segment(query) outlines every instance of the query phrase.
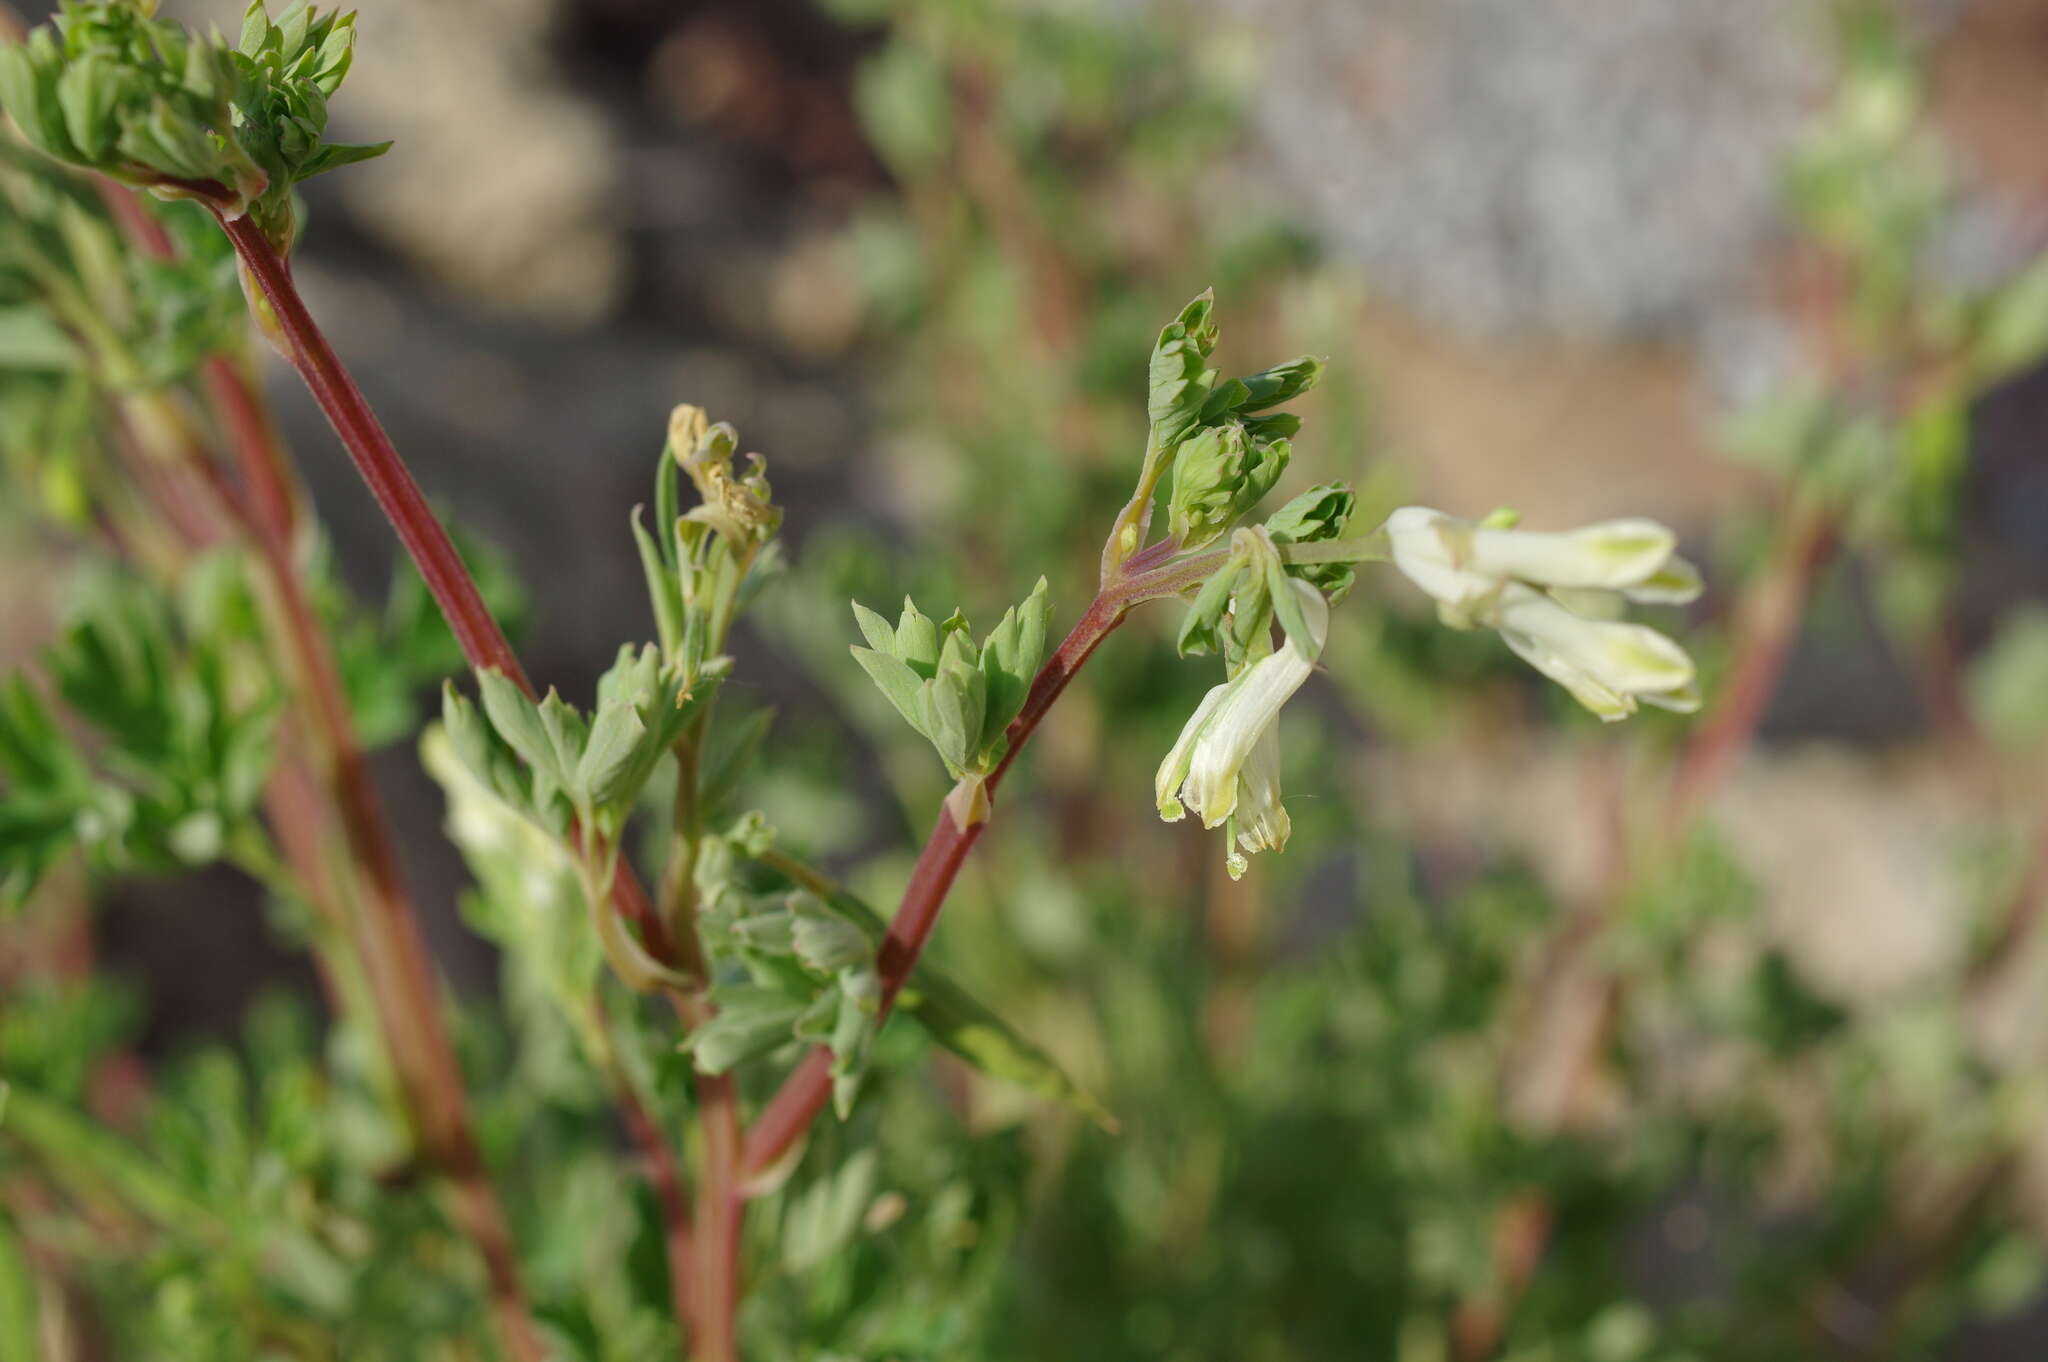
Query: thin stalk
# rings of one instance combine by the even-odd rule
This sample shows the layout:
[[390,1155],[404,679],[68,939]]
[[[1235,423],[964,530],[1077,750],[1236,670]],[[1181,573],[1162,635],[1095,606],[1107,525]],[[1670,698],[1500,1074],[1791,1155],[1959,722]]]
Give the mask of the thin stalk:
[[694,1273],[692,1210],[682,1171],[667,1140],[616,1053],[602,1012],[593,999],[591,1029],[599,1048],[598,1065],[610,1085],[627,1134],[641,1154],[649,1184],[660,1207],[672,1302],[679,1322],[689,1317],[693,1309]]
[[[453,1184],[458,1217],[485,1261],[494,1323],[508,1355],[517,1362],[541,1362],[545,1354],[526,1302],[509,1225],[488,1176],[469,1116],[465,1086],[439,1006],[436,982],[383,813],[331,650],[290,557],[292,520],[286,466],[254,390],[228,360],[217,358],[207,365],[206,380],[229,429],[238,467],[257,501],[248,506],[224,484],[210,454],[185,434],[183,460],[212,484],[224,507],[259,553],[281,647],[309,708],[309,722],[354,871],[368,890],[368,911],[361,915],[361,954],[390,1056],[423,1148]],[[161,225],[124,191],[103,183],[103,198],[139,250],[162,260],[175,251]],[[181,430],[182,422],[167,408],[162,429]]]
[[474,668],[499,670],[532,695],[532,683],[483,599],[454,545],[355,382],[318,327],[297,291],[287,262],[248,216],[230,219],[216,211],[221,226],[264,295],[291,350],[291,358],[415,563]]
[[[1168,540],[1128,557],[1114,582],[1099,594],[1034,679],[1022,709],[1006,730],[1007,752],[987,778],[985,789],[991,797],[1014,760],[1081,666],[1138,602],[1175,595],[1201,581],[1227,557],[1227,549],[1161,565],[1173,550]],[[987,826],[986,819],[963,828],[954,817],[950,800],[941,810],[915,866],[878,953],[881,1016],[885,1019],[922,953],[964,860]],[[804,1058],[757,1117],[748,1132],[742,1167],[744,1178],[752,1180],[780,1163],[803,1137],[831,1097],[830,1048],[820,1046]]]
[[1832,515],[1813,498],[1801,498],[1787,511],[1767,574],[1739,605],[1733,647],[1734,667],[1721,692],[1720,702],[1687,742],[1666,810],[1668,830],[1681,832],[1753,738],[1784,669],[1821,570],[1832,556],[1836,541]]
[[738,1362],[737,1312],[740,1293],[739,1256],[743,1209],[741,1174],[743,1136],[736,1081],[731,1073],[698,1075],[699,1117],[704,1143],[702,1204],[696,1260],[698,1294],[694,1313],[696,1329],[692,1357],[698,1362]]
[[[299,296],[287,261],[247,217],[229,219],[221,208],[220,197],[201,186],[186,186],[208,204],[264,298],[290,349],[289,358],[326,416],[419,571],[473,670],[498,670],[534,699],[539,696],[446,532],[353,379]],[[663,963],[675,963],[676,946],[637,879],[624,866],[613,882],[613,899],[620,913],[639,928],[648,951]]]
[[[270,310],[289,347],[292,362],[327,417],[425,581],[472,669],[497,669],[533,698],[535,689],[459,555],[365,398],[298,295],[287,261],[249,220],[228,218],[216,208],[216,216]],[[692,1263],[690,1209],[680,1174],[664,1140],[631,1090],[623,1090],[632,1100],[621,1103],[628,1129],[647,1157],[663,1212],[670,1252],[672,1284],[686,1280]],[[680,949],[629,866],[621,864],[612,879],[612,898],[620,914],[639,928],[648,953],[667,965],[692,957]],[[695,998],[676,996],[671,999],[686,1028],[701,1020],[703,1009]],[[677,1299],[678,1315],[691,1311],[688,1294]],[[571,826],[571,839],[580,837],[581,829]]]
[[[468,1112],[466,1090],[440,1008],[435,976],[400,869],[394,842],[355,730],[334,658],[293,564],[274,505],[263,511],[243,507],[244,524],[258,551],[283,644],[308,708],[308,727],[315,735],[351,862],[369,890],[364,955],[385,1039],[428,1156],[453,1182],[458,1218],[484,1257],[497,1329],[509,1355],[521,1362],[539,1362],[545,1355],[526,1303],[510,1228],[485,1167]],[[269,442],[240,438],[254,429],[236,430],[235,449],[245,484],[253,488],[278,479],[281,460]]]

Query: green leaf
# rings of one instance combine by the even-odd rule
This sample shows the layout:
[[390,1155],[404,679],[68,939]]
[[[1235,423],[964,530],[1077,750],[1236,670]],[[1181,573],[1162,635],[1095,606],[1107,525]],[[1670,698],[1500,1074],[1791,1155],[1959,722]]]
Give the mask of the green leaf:
[[538,715],[543,731],[554,754],[557,770],[564,772],[563,788],[573,793],[582,790],[573,779],[588,739],[587,724],[576,708],[562,699],[552,686],[538,707]]
[[58,160],[76,160],[77,150],[70,142],[57,87],[63,59],[49,28],[37,28],[24,43],[0,43],[0,104],[38,149]]
[[89,1200],[109,1192],[164,1230],[196,1237],[219,1231],[218,1221],[211,1209],[150,1158],[96,1124],[17,1085],[9,1088],[4,1112],[0,1112],[0,1139],[19,1141]]
[[371,144],[347,144],[329,143],[321,146],[299,163],[295,170],[294,179],[300,182],[343,167],[368,161],[380,157],[390,150],[395,143],[388,141]]
[[851,604],[861,631],[871,648],[892,658],[897,656],[896,634],[883,616],[856,601]]
[[836,1113],[841,1120],[847,1119],[862,1081],[880,1024],[880,981],[873,968],[843,970],[840,977],[836,1019],[829,1043],[832,1051],[833,1100]]
[[980,666],[985,678],[986,702],[980,745],[985,750],[998,741],[1022,707],[1041,661],[1050,609],[1046,579],[1042,576],[1024,602],[1008,611],[981,647]]
[[840,1166],[817,1179],[790,1200],[782,1220],[777,1246],[784,1269],[793,1274],[805,1273],[838,1257],[849,1246],[874,1198],[879,1159],[872,1147],[859,1150]]
[[111,149],[120,131],[114,113],[120,93],[121,73],[110,60],[96,53],[89,53],[73,61],[58,78],[56,90],[70,140],[86,161],[101,161]]
[[600,705],[575,772],[576,788],[583,790],[592,803],[603,808],[638,793],[639,785],[630,780],[649,730],[631,702],[621,699]]
[[727,719],[717,724],[703,761],[698,798],[706,817],[717,818],[733,797],[758,754],[775,716],[774,708],[764,707],[752,710],[738,719]]
[[939,631],[933,621],[919,610],[907,595],[896,631],[894,655],[909,666],[921,678],[929,679],[936,671],[940,654]]
[[792,947],[798,959],[808,968],[820,974],[836,974],[839,970],[869,963],[874,958],[875,944],[858,924],[832,911],[813,895],[802,893],[796,895],[792,910]]
[[[1343,536],[1355,507],[1355,495],[1343,484],[1320,484],[1293,498],[1266,522],[1267,531],[1276,544],[1305,544]],[[1307,581],[1323,592],[1333,604],[1342,599],[1356,581],[1356,563],[1332,563],[1288,566],[1289,574]]]
[[693,1056],[700,1073],[722,1074],[741,1062],[767,1053],[794,1040],[794,1025],[808,1003],[776,989],[744,985],[719,989],[715,996],[719,1011],[691,1034],[684,1044]]
[[854,658],[905,720],[922,735],[929,736],[925,728],[920,697],[922,682],[909,666],[892,655],[855,646],[851,650]]
[[979,669],[955,656],[944,659],[937,674],[919,689],[919,709],[924,731],[955,776],[973,767],[981,749],[982,720],[986,709],[986,681]]
[[2001,377],[2036,362],[2048,348],[2048,259],[2038,260],[1998,290],[1987,301],[1974,343],[1976,361],[1989,377]]
[[513,681],[495,668],[477,672],[483,710],[495,731],[527,765],[545,776],[556,787],[567,788],[569,771],[562,764],[557,747],[550,737],[538,708]]
[[1154,348],[1149,369],[1148,414],[1152,429],[1152,442],[1157,449],[1170,450],[1195,427],[1216,380],[1216,371],[1205,367],[1206,358],[1215,346],[1218,332],[1212,320],[1214,301],[1213,290],[1206,290],[1184,308],[1180,315],[1163,329]]
[[683,605],[679,583],[656,540],[642,524],[640,508],[636,506],[631,517],[631,526],[664,653],[674,657],[681,645]]
[[[1114,1128],[1115,1122],[1098,1100],[1072,1080],[1046,1052],[1028,1040],[962,986],[932,965],[919,963],[898,1005],[939,1043],[993,1078],[1017,1085],[1041,1097],[1070,1106],[1106,1128]],[[863,900],[839,890],[826,899],[831,908],[861,929],[872,943],[879,943],[887,929],[881,917]]]
[[1231,380],[1216,390],[1204,408],[1202,418],[1205,423],[1217,422],[1233,414],[1249,414],[1286,403],[1315,386],[1324,371],[1323,361],[1310,356],[1303,356],[1260,372]]
[[58,372],[79,369],[83,362],[83,356],[70,337],[39,309],[27,306],[0,308],[0,369]]
[[243,26],[238,44],[238,50],[245,55],[253,58],[261,52],[270,39],[272,28],[267,12],[265,0],[252,0],[245,12]]
[[[12,1223],[4,1214],[0,1214],[0,1357],[28,1360],[39,1355],[41,1346],[36,1287],[26,1255]],[[0,1103],[5,1101],[5,1088],[0,1086]]]

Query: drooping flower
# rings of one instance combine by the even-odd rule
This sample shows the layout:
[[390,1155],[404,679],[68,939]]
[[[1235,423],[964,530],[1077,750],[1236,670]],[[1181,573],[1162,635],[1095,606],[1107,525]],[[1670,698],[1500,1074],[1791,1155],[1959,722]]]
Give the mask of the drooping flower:
[[1698,570],[1675,553],[1675,536],[1667,527],[1645,519],[1613,520],[1562,533],[1530,532],[1462,520],[1425,507],[1403,507],[1389,516],[1384,529],[1393,563],[1434,600],[1445,623],[1457,628],[1494,627],[1515,652],[1561,685],[1602,720],[1618,720],[1635,712],[1639,701],[1686,713],[1700,707],[1693,662],[1679,645],[1653,629],[1617,620],[1625,603],[1684,603],[1700,594]]
[[[1308,630],[1307,640],[1290,636],[1277,650],[1245,667],[1236,677],[1208,691],[1160,768],[1154,786],[1161,818],[1175,822],[1191,809],[1209,829],[1228,823],[1233,841],[1245,854],[1284,847],[1291,825],[1281,801],[1277,714],[1311,672],[1327,635],[1328,607],[1321,593],[1304,581],[1287,580]],[[1242,874],[1245,857],[1233,848],[1229,862],[1233,875]]]

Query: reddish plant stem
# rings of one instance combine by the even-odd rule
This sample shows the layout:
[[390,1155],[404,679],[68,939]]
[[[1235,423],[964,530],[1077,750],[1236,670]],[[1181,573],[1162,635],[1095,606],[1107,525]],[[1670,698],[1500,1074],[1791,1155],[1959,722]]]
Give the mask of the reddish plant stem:
[[480,594],[461,557],[369,405],[299,297],[288,264],[248,216],[231,219],[217,212],[222,227],[262,292],[290,346],[293,361],[419,570],[473,667],[498,670],[532,694],[531,682]]
[[680,1317],[688,1313],[692,1295],[693,1269],[692,1214],[688,1192],[679,1166],[659,1126],[626,1075],[620,1072],[611,1076],[615,1099],[630,1139],[640,1151],[649,1183],[661,1208],[672,1301]]
[[1813,500],[1799,500],[1787,512],[1767,577],[1740,606],[1733,646],[1734,670],[1723,688],[1719,703],[1686,745],[1666,810],[1667,828],[1675,833],[1687,826],[1702,803],[1723,780],[1731,763],[1752,740],[1784,669],[1821,569],[1830,560],[1837,542],[1832,517]]
[[[494,1323],[508,1355],[517,1362],[542,1362],[544,1352],[527,1307],[510,1228],[489,1178],[469,1117],[465,1087],[439,1007],[435,978],[353,720],[334,658],[291,558],[289,543],[294,519],[285,464],[259,400],[241,372],[226,357],[214,356],[203,365],[208,392],[228,428],[240,472],[254,504],[237,495],[209,453],[192,442],[183,452],[185,464],[212,488],[220,505],[259,552],[282,644],[301,694],[310,702],[308,719],[354,868],[366,881],[369,903],[354,932],[391,1060],[426,1155],[453,1183],[458,1216],[485,1261]],[[140,251],[169,260],[176,250],[160,221],[130,194],[102,178],[98,185],[111,213]],[[326,883],[312,839],[295,835],[287,849],[316,886]]]
[[740,1295],[740,1236],[743,1212],[740,1172],[743,1138],[736,1081],[730,1073],[698,1075],[699,1119],[704,1142],[702,1211],[698,1223],[699,1242],[696,1247],[697,1298],[693,1309],[695,1362],[738,1362],[737,1312]]
[[[987,826],[987,820],[963,829],[948,808],[943,808],[922,851],[878,953],[882,1015],[885,1019],[920,957],[963,862]],[[987,789],[992,796],[1009,766],[1078,670],[1136,602],[1167,590],[1111,589],[1098,596],[1036,676],[1021,711],[1006,730],[1007,752],[987,779]],[[742,1166],[745,1178],[754,1178],[781,1161],[800,1140],[831,1097],[831,1052],[822,1045],[805,1057],[758,1116],[748,1133]]]
[[[545,1354],[526,1304],[510,1228],[491,1183],[470,1121],[465,1086],[439,1004],[436,979],[399,866],[395,843],[381,807],[328,642],[307,598],[284,536],[290,521],[287,502],[279,500],[260,507],[230,504],[259,553],[282,635],[326,767],[325,776],[353,864],[370,890],[359,940],[385,1041],[428,1157],[453,1183],[459,1220],[485,1260],[496,1327],[509,1355],[521,1362],[540,1362]],[[284,486],[281,462],[263,424],[234,421],[228,421],[243,482],[249,487]],[[243,393],[250,411],[257,411],[252,394]],[[212,467],[203,450],[193,457]]]
[[[247,218],[231,219],[216,209],[217,219],[261,292],[289,345],[292,360],[415,563],[473,669],[497,669],[535,699],[535,689],[453,545],[356,384],[299,297],[286,261]],[[691,1213],[681,1174],[665,1139],[628,1083],[615,1084],[628,1133],[641,1148],[663,1212],[678,1314],[690,1313],[691,1295],[685,1288],[693,1269]],[[613,898],[623,916],[638,927],[653,957],[671,965],[683,955],[630,867],[621,864],[613,881]],[[251,432],[268,433],[268,421],[229,410],[229,423]],[[686,1026],[698,1021],[701,1010],[693,999],[676,998],[676,1007]],[[289,491],[279,490],[268,498],[274,508],[290,509]],[[727,1104],[737,1122],[736,1097]],[[737,1218],[730,1233],[737,1251]],[[572,825],[571,839],[582,834]]]
[[202,364],[202,377],[210,400],[237,449],[246,451],[239,464],[252,509],[268,532],[289,547],[297,529],[298,513],[294,480],[279,453],[280,441],[250,378],[229,356],[215,355]]
[[[217,219],[262,293],[289,345],[292,362],[327,417],[424,580],[473,669],[500,671],[531,699],[539,696],[454,546],[363,395],[298,295],[287,261],[247,217],[229,219],[209,197]],[[667,964],[677,959],[675,945],[636,878],[624,866],[614,880],[614,899],[621,913],[639,929],[649,952]]]
[[[250,221],[220,213],[215,215],[270,306],[296,365],[419,569],[473,667],[498,669],[533,697],[533,687],[449,540],[374,414],[299,298],[285,260]],[[741,1185],[746,1174],[772,1164],[792,1146],[829,1097],[829,1057],[820,1063],[821,1050],[806,1058],[762,1115],[752,1136],[742,1134],[735,1088],[729,1076],[708,1076],[700,1086],[707,1187],[695,1265],[700,1286],[697,1350],[707,1362],[730,1362],[738,1356],[734,1325],[737,1304]],[[1008,750],[987,781],[990,793],[1073,674],[1137,601],[1178,592],[1221,562],[1221,552],[1104,589],[1039,675],[1007,734]],[[878,957],[884,1016],[914,967],[961,864],[986,822],[961,830],[949,811],[942,811]],[[675,959],[674,945],[636,878],[623,866],[615,881],[619,907],[642,931],[651,952],[667,962]],[[1133,558],[1130,573],[1169,558],[1175,546],[1164,542]],[[679,999],[686,1021],[695,1009]]]

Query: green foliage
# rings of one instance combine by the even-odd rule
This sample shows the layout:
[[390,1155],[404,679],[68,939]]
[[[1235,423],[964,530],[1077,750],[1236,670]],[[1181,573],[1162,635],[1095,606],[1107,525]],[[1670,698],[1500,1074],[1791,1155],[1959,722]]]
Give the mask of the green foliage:
[[953,777],[988,773],[1008,749],[1004,732],[1021,709],[1043,656],[1051,607],[1044,577],[1022,603],[1009,609],[977,649],[966,619],[957,612],[937,625],[907,598],[897,624],[892,628],[884,617],[856,602],[853,608],[868,648],[854,647],[851,653],[906,722],[931,742]]
[[[201,866],[221,857],[247,829],[271,759],[278,694],[265,672],[249,669],[255,612],[231,557],[215,557],[192,568],[175,603],[166,601],[130,576],[110,571],[85,582],[62,638],[42,655],[48,690],[18,673],[0,684],[0,885],[7,899],[19,902],[58,860],[79,851],[101,872]],[[59,722],[66,713],[93,737],[81,744]]]
[[[926,745],[969,782],[995,769],[1046,650],[1046,578],[977,644],[964,618],[856,611],[867,690],[838,649],[847,597],[989,598],[1018,561],[1087,575],[1143,435],[1145,502],[1170,472],[1168,533],[1219,566],[1187,577],[1179,647],[1239,673],[1313,637],[1297,583],[1341,599],[1372,552],[1348,527],[1395,504],[1385,476],[1314,486],[1245,525],[1284,478],[1315,359],[1222,381],[1208,294],[1153,331],[1181,278],[1228,280],[1264,332],[1301,321],[1280,285],[1314,268],[1285,222],[1234,221],[1195,190],[1229,145],[1228,103],[1145,22],[1066,7],[838,0],[836,13],[889,24],[858,76],[858,104],[904,198],[864,214],[853,243],[893,358],[891,423],[958,457],[888,545],[851,530],[812,537],[798,571],[778,581],[781,508],[732,428],[679,408],[634,532],[655,641],[623,645],[585,708],[486,671],[419,744],[472,877],[463,917],[502,953],[499,996],[458,1025],[483,1165],[508,1207],[528,1299],[549,1353],[578,1362],[676,1355],[683,1345],[647,1145],[624,1153],[615,1108],[628,1099],[684,1155],[700,1074],[730,1074],[755,1112],[783,1067],[827,1045],[837,1117],[748,1189],[743,1356],[778,1362],[926,1357],[1545,1359],[1804,1362],[1843,1292],[1873,1295],[1891,1348],[1916,1356],[2039,1291],[2043,1253],[1999,1195],[2032,1125],[2030,1089],[1976,1035],[1977,981],[1948,966],[1876,1007],[1840,997],[1776,936],[1759,884],[1716,836],[1628,839],[1602,892],[1564,903],[1496,844],[1431,835],[1423,800],[1458,797],[1457,747],[1505,768],[1564,740],[1509,730],[1501,667],[1467,639],[1366,602],[1272,752],[1303,787],[1292,855],[1245,884],[1200,869],[1133,792],[1197,706],[1204,681],[1133,627],[1076,684],[954,893],[946,928],[882,1025],[881,914],[907,879],[899,813],[923,825],[938,792]],[[151,1063],[148,1092],[130,1082],[136,1004],[100,977],[0,978],[0,1355],[84,1300],[111,1356],[198,1358],[492,1356],[485,1270],[409,1122],[407,1095],[350,925],[371,920],[346,856],[320,843],[340,904],[332,922],[253,805],[277,747],[302,761],[252,565],[148,539],[132,570],[94,584],[40,669],[0,684],[0,873],[12,898],[73,856],[114,874],[232,859],[307,922],[331,1017],[263,1006],[234,1043]],[[1849,88],[1794,178],[1811,223],[1854,272],[1852,376],[1789,390],[1750,431],[1760,457],[1883,557],[1885,597],[1933,618],[1945,596],[1970,398],[2041,347],[2039,270],[1966,294],[1924,268],[1944,199],[1918,130],[1909,53],[1888,31],[1851,25]],[[125,246],[88,181],[0,145],[0,434],[9,473],[77,537],[158,525],[104,444],[123,419],[193,410],[198,363],[242,348],[226,252],[194,206],[151,206],[178,249],[161,267]],[[286,237],[290,183],[375,149],[323,146],[325,103],[349,65],[349,19],[252,9],[236,51],[156,22],[142,5],[74,5],[0,75],[60,156],[161,188],[175,157],[203,158]],[[401,572],[379,617],[349,603],[311,530],[295,561],[368,745],[408,733],[413,690],[459,656],[416,576]],[[2021,616],[1974,673],[1972,711],[2000,742],[2038,744],[2039,632]],[[735,704],[729,634],[751,606],[772,664],[810,671],[827,702],[775,716]],[[675,958],[609,892],[637,851]],[[1157,197],[1155,231],[1105,232],[1131,188]],[[683,993],[710,1018],[691,1028],[624,986]],[[1335,383],[1328,446],[1366,447]],[[1646,1244],[1686,1288],[1661,1291],[1636,1279]],[[1614,766],[1647,783],[1664,732]],[[1288,551],[1337,542],[1356,559],[1288,562]]]
[[305,178],[381,154],[389,146],[326,143],[327,103],[349,70],[354,44],[354,16],[329,14],[296,0],[273,22],[261,0],[252,0],[237,47],[154,17],[152,0],[67,0],[62,14],[20,43],[0,48],[0,101],[35,147],[53,159],[172,196],[201,198],[232,218],[251,213],[274,243],[288,250],[296,233],[291,189]]

